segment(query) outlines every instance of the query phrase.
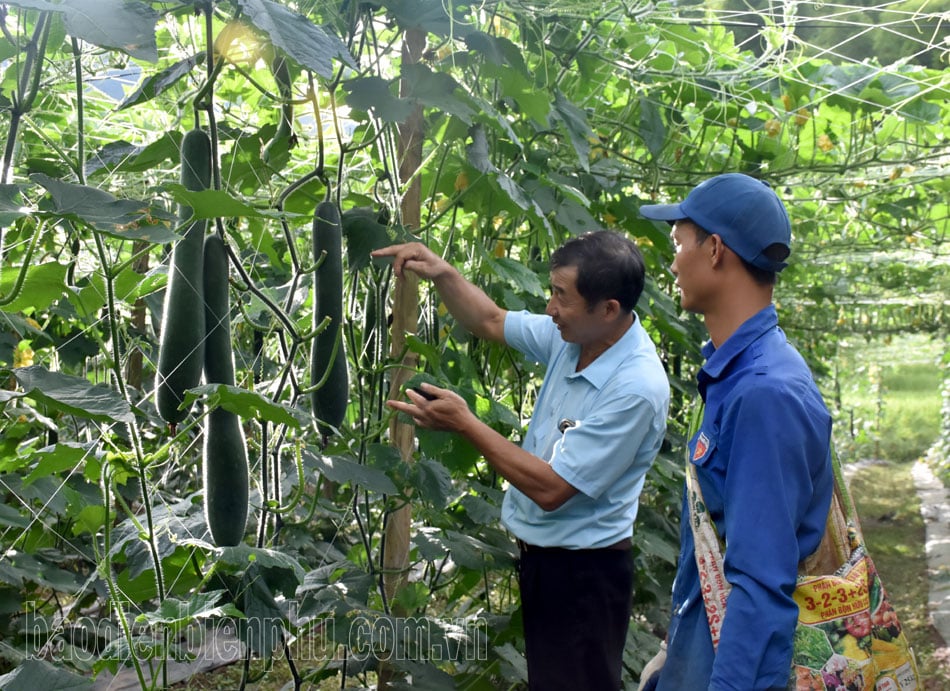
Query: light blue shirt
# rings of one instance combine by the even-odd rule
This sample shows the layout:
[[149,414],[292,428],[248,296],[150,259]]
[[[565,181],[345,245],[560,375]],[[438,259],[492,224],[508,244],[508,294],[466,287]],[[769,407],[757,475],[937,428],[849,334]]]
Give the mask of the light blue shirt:
[[556,473],[579,491],[559,508],[546,512],[513,485],[507,490],[502,509],[502,522],[518,538],[529,544],[577,549],[606,547],[631,536],[644,479],[664,440],[669,402],[669,383],[654,345],[637,318],[621,339],[580,372],[576,371],[581,346],[565,342],[550,317],[524,312],[508,312],[505,323],[505,342],[547,368],[522,448],[548,462]]

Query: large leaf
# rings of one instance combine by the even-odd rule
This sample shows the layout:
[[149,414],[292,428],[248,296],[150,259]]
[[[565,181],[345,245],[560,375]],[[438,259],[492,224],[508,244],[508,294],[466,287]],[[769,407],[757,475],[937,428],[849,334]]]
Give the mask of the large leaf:
[[475,110],[464,95],[455,79],[445,73],[434,72],[424,65],[420,64],[411,64],[402,66],[402,76],[408,86],[407,97],[415,99],[422,104],[453,115],[467,124],[471,124],[475,115]]
[[220,590],[206,592],[194,593],[189,600],[181,600],[177,598],[169,597],[162,601],[157,610],[140,614],[136,619],[136,623],[153,627],[157,631],[159,626],[166,626],[174,633],[187,627],[196,620],[223,617],[241,618],[242,614],[232,603],[219,604],[226,591]]
[[298,428],[310,422],[310,416],[301,410],[275,402],[258,393],[235,386],[220,384],[208,384],[186,390],[185,404],[190,405],[198,398],[206,396],[208,405],[212,407],[220,407],[246,419],[257,419]]
[[650,153],[655,157],[659,156],[665,144],[666,138],[666,128],[662,118],[660,107],[654,98],[646,97],[641,97],[639,101],[640,107],[640,118],[639,131]]
[[28,485],[40,478],[74,468],[79,467],[89,455],[95,455],[96,445],[82,444],[74,442],[65,442],[38,450],[33,453],[35,466],[24,480],[24,485]]
[[486,257],[486,261],[495,274],[518,289],[534,296],[543,297],[546,292],[538,275],[523,263],[507,257],[496,258],[492,257]]
[[266,33],[272,42],[300,65],[307,68],[328,79],[333,76],[333,59],[339,60],[352,67],[356,67],[345,45],[338,37],[315,25],[306,17],[270,0],[238,0],[237,3],[255,26]]
[[55,261],[27,267],[27,272],[19,292],[15,297],[11,295],[18,277],[20,267],[8,268],[0,276],[0,300],[3,304],[4,309],[13,312],[24,310],[31,308],[40,311],[44,310],[61,297],[65,290],[65,279],[68,268],[62,263]]
[[346,239],[347,265],[351,271],[359,271],[369,265],[371,251],[393,243],[389,235],[387,226],[380,223],[378,213],[370,207],[354,207],[343,211],[342,216],[342,230]]
[[317,469],[330,480],[336,483],[358,485],[365,489],[382,494],[397,494],[397,487],[386,473],[379,469],[360,464],[342,456],[327,456],[305,452],[303,453]]
[[492,35],[479,31],[472,31],[464,36],[467,47],[471,50],[479,52],[488,60],[496,65],[513,67],[520,73],[527,76],[528,72],[521,50],[507,38]]
[[61,666],[55,666],[46,661],[31,656],[25,660],[13,671],[0,677],[0,687],[6,691],[36,691],[40,688],[44,691],[83,691],[94,688],[93,680],[74,674]]
[[50,371],[39,365],[11,370],[12,374],[23,391],[22,396],[28,396],[49,407],[65,414],[107,423],[112,422],[132,422],[133,415],[128,403],[114,391],[103,384],[92,384],[85,379]]
[[10,225],[18,218],[28,215],[31,212],[24,206],[19,185],[7,184],[0,184],[0,227],[5,227]]
[[[468,22],[461,17],[457,21],[455,17],[450,17],[447,11],[454,7],[456,3],[446,3],[441,0],[374,0],[371,4],[384,6],[389,14],[394,18],[399,26],[405,29],[412,29],[417,28],[436,35],[444,37],[461,38],[469,31]],[[468,5],[460,5],[460,11],[468,10]]]
[[211,219],[220,217],[237,218],[262,218],[273,219],[285,216],[296,216],[296,214],[282,213],[270,209],[258,208],[234,197],[224,190],[212,190],[194,191],[188,190],[178,183],[172,183],[166,186],[172,194],[176,201],[192,208],[194,219]]
[[67,31],[71,36],[100,47],[122,51],[133,57],[150,62],[156,62],[158,56],[155,35],[155,27],[158,16],[147,4],[133,0],[67,0],[61,3],[54,3],[43,0],[8,0],[3,4],[49,12],[59,12],[63,14]]
[[477,125],[470,129],[471,143],[466,146],[469,161],[474,168],[480,172],[492,175],[495,182],[502,192],[518,207],[531,213],[550,230],[550,226],[537,202],[509,176],[498,169],[492,162],[487,138],[483,126]]
[[150,206],[147,202],[129,199],[119,199],[104,190],[92,187],[63,182],[41,173],[36,173],[30,176],[33,181],[47,189],[53,200],[56,215],[81,221],[104,233],[126,240],[141,240],[155,244],[174,242],[179,237],[170,229],[174,216],[163,209]]
[[348,93],[346,101],[351,108],[369,113],[384,122],[401,123],[407,119],[412,111],[413,106],[412,102],[406,99],[397,97],[392,94],[390,84],[386,81],[378,77],[373,76],[346,81],[342,86]]
[[589,162],[591,146],[591,139],[595,136],[588,122],[586,113],[569,100],[562,92],[558,91],[555,96],[553,116],[554,115],[564,124],[581,166],[585,171],[589,171]]
[[298,583],[304,581],[305,571],[298,560],[291,555],[273,549],[257,548],[242,544],[220,548],[218,552],[218,561],[242,571],[252,568],[257,569],[282,571],[291,574]]
[[176,84],[181,78],[190,74],[205,58],[205,52],[200,52],[195,55],[183,59],[153,75],[146,77],[140,85],[118,106],[118,111],[147,101],[157,96]]

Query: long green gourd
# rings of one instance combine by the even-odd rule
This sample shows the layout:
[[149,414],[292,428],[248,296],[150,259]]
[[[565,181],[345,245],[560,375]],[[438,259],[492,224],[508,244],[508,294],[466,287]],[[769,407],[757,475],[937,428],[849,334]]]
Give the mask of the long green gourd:
[[[207,222],[203,219],[193,221],[172,250],[160,333],[156,388],[156,406],[161,417],[172,426],[176,425],[186,417],[189,411],[182,406],[185,390],[200,385],[203,357],[203,345],[205,334],[202,289],[202,263],[203,245]],[[187,190],[200,191],[211,187],[211,139],[202,129],[192,129],[184,135],[181,147],[181,183]],[[184,223],[193,217],[192,207],[181,205],[178,216]]]
[[328,327],[314,337],[311,346],[311,385],[316,385],[325,379],[324,383],[311,392],[312,411],[318,422],[318,428],[325,437],[331,434],[334,428],[339,428],[345,416],[349,395],[347,363],[343,343],[343,289],[342,226],[340,213],[335,203],[328,200],[318,204],[314,215],[312,231],[312,245],[314,262],[318,264],[314,272],[314,298],[313,323],[314,329],[329,317]]
[[[244,537],[248,513],[249,486],[247,449],[245,437],[239,416],[222,408],[215,408],[207,415],[205,423],[203,454],[204,468],[203,475],[206,519],[214,542],[217,546],[233,546],[241,543]],[[205,320],[207,334],[204,350],[204,372],[207,384],[234,385],[235,381],[231,335],[227,253],[223,240],[218,234],[211,234],[204,240],[203,277]]]

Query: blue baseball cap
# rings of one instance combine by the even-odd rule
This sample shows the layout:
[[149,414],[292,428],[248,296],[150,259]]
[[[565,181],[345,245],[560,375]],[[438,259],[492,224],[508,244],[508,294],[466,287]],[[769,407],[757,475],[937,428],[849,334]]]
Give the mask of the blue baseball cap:
[[778,272],[787,266],[785,260],[790,253],[791,225],[786,209],[772,188],[764,181],[739,173],[726,173],[707,179],[695,187],[680,204],[642,205],[639,212],[648,219],[671,222],[687,218],[710,233],[719,235],[727,246],[748,263],[767,271]]

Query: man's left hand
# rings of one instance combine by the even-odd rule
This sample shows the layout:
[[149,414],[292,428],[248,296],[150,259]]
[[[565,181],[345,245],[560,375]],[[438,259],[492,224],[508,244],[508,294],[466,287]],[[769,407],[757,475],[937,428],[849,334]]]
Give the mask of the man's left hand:
[[428,395],[423,395],[412,389],[407,389],[406,393],[410,402],[388,400],[387,405],[395,410],[406,414],[413,418],[416,425],[430,429],[448,431],[458,431],[462,426],[464,420],[473,415],[464,399],[450,390],[437,387],[431,384],[423,383],[420,388]]

